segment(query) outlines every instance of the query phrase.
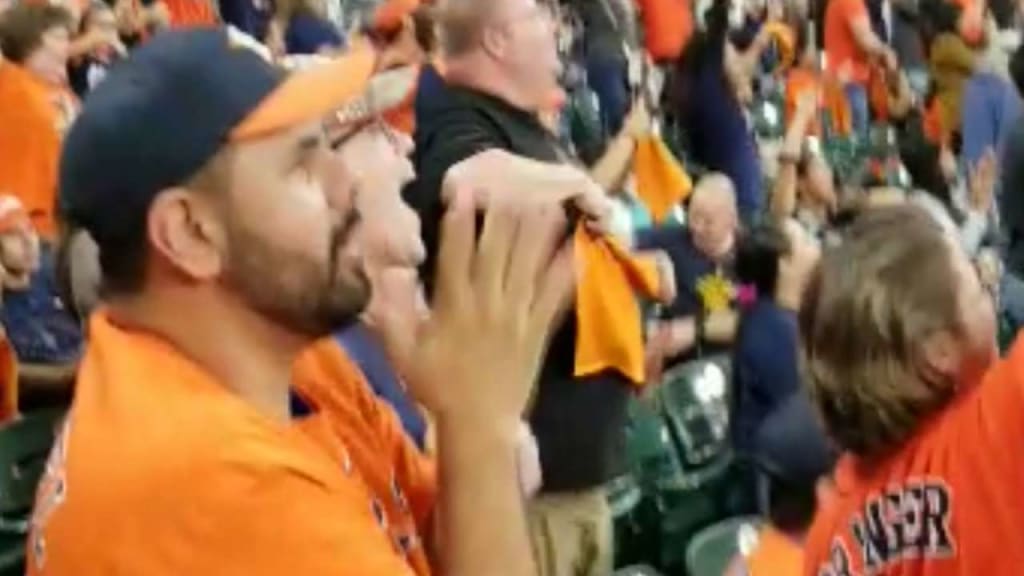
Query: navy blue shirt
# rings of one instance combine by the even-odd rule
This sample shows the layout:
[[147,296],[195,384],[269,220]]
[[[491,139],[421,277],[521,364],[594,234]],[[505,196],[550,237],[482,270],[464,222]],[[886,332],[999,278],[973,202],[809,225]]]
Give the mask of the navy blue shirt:
[[232,25],[242,31],[258,39],[266,38],[269,23],[272,13],[272,3],[267,0],[219,0],[220,14],[225,23]]
[[0,316],[8,338],[19,360],[25,363],[49,365],[59,365],[76,361],[81,353],[83,337],[80,325],[63,304],[58,295],[52,250],[43,246],[41,253],[41,268],[33,275],[29,288],[23,291],[4,291],[3,304],[0,308]]
[[[707,283],[718,278],[728,287],[734,286],[735,280],[731,263],[720,265],[713,262],[698,250],[686,228],[671,226],[636,231],[636,246],[638,250],[661,250],[665,252],[673,264],[677,293],[674,301],[663,309],[662,316],[668,318],[701,317],[710,312],[708,297],[702,294]],[[728,348],[707,343],[699,343],[698,348],[669,361],[670,366],[693,358],[698,355],[716,354]],[[728,305],[734,304],[731,298]]]
[[343,41],[341,35],[331,22],[313,15],[305,14],[296,14],[289,22],[285,35],[285,46],[288,54],[315,54],[325,48],[342,48]]
[[759,156],[754,134],[746,119],[743,109],[729,87],[721,67],[714,65],[706,65],[696,72],[689,101],[691,105],[685,116],[684,126],[688,133],[693,160],[707,169],[728,175],[735,187],[738,207],[743,220],[747,221],[758,213],[762,204],[762,182]]
[[371,387],[377,396],[392,406],[399,418],[405,431],[421,450],[425,447],[426,423],[416,404],[410,399],[404,387],[380,344],[369,330],[361,322],[357,322],[334,335],[336,340],[360,369]]
[[752,449],[757,431],[766,417],[770,414],[787,398],[800,389],[797,349],[797,330],[795,314],[791,311],[782,309],[771,300],[759,299],[752,307],[743,313],[734,350],[733,369],[735,404],[733,420],[733,432],[734,444],[738,451],[748,451]]

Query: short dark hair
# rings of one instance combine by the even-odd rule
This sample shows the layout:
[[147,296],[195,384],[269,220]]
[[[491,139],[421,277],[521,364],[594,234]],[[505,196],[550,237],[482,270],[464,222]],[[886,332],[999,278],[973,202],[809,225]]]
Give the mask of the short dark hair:
[[770,299],[774,297],[778,280],[780,259],[791,251],[790,241],[780,223],[773,221],[756,224],[740,238],[737,247],[735,265],[736,275],[741,283],[752,285],[757,289],[759,297]]
[[771,524],[777,529],[785,533],[801,533],[809,529],[814,518],[817,508],[817,496],[816,483],[808,484],[799,484],[772,477],[768,483],[768,514]]
[[[104,297],[123,296],[136,294],[145,287],[147,263],[149,255],[147,223],[148,204],[145,213],[138,217],[131,218],[116,234],[94,238],[98,248],[101,277],[100,293]],[[198,193],[216,193],[227,188],[229,184],[228,161],[230,150],[225,148],[216,155],[195,175],[183,186]],[[68,225],[75,227],[75,222]]]
[[41,46],[44,34],[55,28],[62,28],[72,33],[73,17],[65,8],[45,3],[17,3],[0,18],[0,50],[5,58],[17,64],[22,64],[35,51]]

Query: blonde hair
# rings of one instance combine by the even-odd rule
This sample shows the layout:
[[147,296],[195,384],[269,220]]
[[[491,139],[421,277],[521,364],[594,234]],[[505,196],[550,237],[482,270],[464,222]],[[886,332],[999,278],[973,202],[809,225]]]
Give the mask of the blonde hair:
[[927,213],[913,205],[870,209],[854,223],[842,245],[824,255],[805,292],[799,318],[805,379],[831,437],[845,450],[868,459],[882,456],[908,439],[923,420],[944,408],[957,392],[955,379],[931,373],[924,363],[922,346],[929,337],[942,331],[962,332],[962,319],[958,304],[958,279],[952,258],[953,244],[941,228]]

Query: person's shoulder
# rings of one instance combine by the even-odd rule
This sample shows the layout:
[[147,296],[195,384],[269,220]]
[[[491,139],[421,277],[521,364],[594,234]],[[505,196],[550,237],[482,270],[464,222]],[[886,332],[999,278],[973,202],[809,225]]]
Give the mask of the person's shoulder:
[[635,242],[637,249],[644,250],[650,250],[655,249],[668,250],[669,248],[678,249],[686,249],[690,243],[686,229],[681,226],[676,226],[658,226],[636,231]]

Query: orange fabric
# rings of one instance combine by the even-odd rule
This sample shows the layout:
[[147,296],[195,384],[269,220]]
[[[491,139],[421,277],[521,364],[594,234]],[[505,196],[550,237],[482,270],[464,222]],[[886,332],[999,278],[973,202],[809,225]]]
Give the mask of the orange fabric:
[[641,20],[644,33],[645,48],[654,60],[675,60],[683,51],[694,31],[693,16],[689,0],[635,0]]
[[1019,487],[1024,486],[1024,453],[1019,448],[1024,429],[1024,339],[1019,338],[1005,360],[996,363],[980,382],[965,383],[958,397],[940,413],[921,425],[915,435],[877,464],[860,463],[849,455],[842,457],[836,470],[836,499],[820,508],[806,544],[805,575],[836,574],[874,574],[878,576],[1013,576],[1019,574],[1024,562],[1024,504]]
[[211,0],[163,0],[170,16],[170,24],[172,28],[214,25],[218,23],[218,17],[211,4]]
[[361,96],[366,89],[372,77],[376,56],[372,49],[352,49],[343,56],[330,59],[325,64],[312,66],[292,73],[231,131],[231,140],[242,140],[264,136],[277,130],[322,117]]
[[802,548],[791,539],[769,525],[760,532],[757,546],[747,559],[748,576],[802,576],[804,568],[804,556]]
[[420,4],[420,0],[385,0],[376,10],[373,15],[372,27],[376,30],[384,32],[392,31],[398,29],[402,24],[403,20],[417,10]]
[[[798,102],[803,94],[808,90],[819,91],[821,100],[820,106],[821,110],[828,113],[832,124],[832,130],[839,135],[849,135],[852,131],[852,119],[849,105],[841,85],[836,81],[821,77],[814,71],[802,67],[793,69],[787,74],[785,93],[785,114],[787,126],[794,116]],[[816,119],[809,128],[808,133],[812,135],[820,135],[820,122]]]
[[884,69],[878,66],[871,66],[869,72],[868,89],[869,105],[875,116],[880,120],[887,120],[889,113],[889,98],[890,92]]
[[847,68],[849,69],[851,82],[863,84],[868,81],[868,59],[856,42],[852,29],[852,21],[869,17],[864,0],[829,0],[826,10],[824,29],[824,50],[827,57],[828,71],[837,74]]
[[659,281],[657,265],[653,258],[632,256],[612,238],[595,237],[581,225],[576,230],[574,240],[574,254],[580,270],[576,288],[577,337],[575,359],[575,376],[585,376],[611,369],[618,371],[638,386],[645,384],[643,325],[637,294],[653,298],[658,293]]
[[924,133],[928,140],[933,143],[941,146],[947,142],[946,131],[942,118],[942,110],[939,102],[936,98],[925,110],[923,128]]
[[26,71],[15,64],[4,61],[0,63],[0,163],[0,192],[14,195],[22,202],[39,234],[44,238],[50,239],[56,236],[55,211],[59,157],[61,145],[60,119],[49,89]]
[[18,374],[19,366],[16,355],[6,335],[0,334],[0,424],[11,421],[18,413],[19,394],[18,383]]
[[659,223],[672,214],[673,209],[688,197],[692,189],[691,179],[662,140],[654,135],[647,135],[637,139],[633,164],[637,195],[649,210],[655,223]]
[[[287,423],[270,418],[234,394],[209,373],[160,338],[116,327],[102,310],[91,318],[89,345],[78,376],[75,399],[38,492],[28,550],[28,575],[106,576],[112,574],[254,576],[278,576],[284,574],[421,576],[427,573],[421,544],[412,528],[416,519],[423,527],[435,488],[434,471],[406,438],[392,410],[382,407],[352,364],[321,342],[295,366],[294,386],[314,412]],[[402,551],[402,542],[411,545],[407,560]]]

